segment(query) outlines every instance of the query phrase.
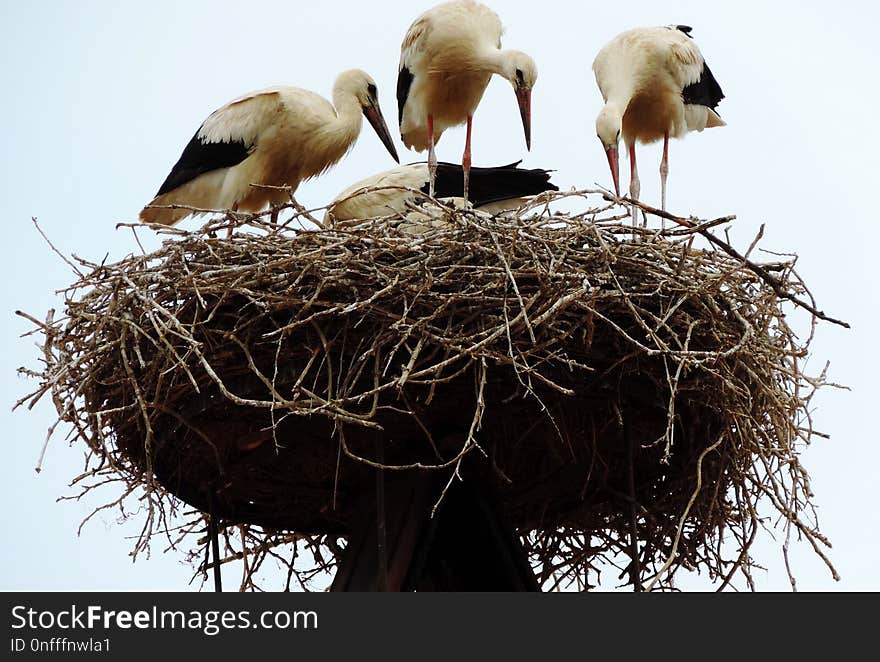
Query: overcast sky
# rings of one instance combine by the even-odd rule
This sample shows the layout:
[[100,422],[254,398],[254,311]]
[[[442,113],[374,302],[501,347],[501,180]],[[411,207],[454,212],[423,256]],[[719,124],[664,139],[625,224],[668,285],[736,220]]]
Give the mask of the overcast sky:
[[[55,503],[82,466],[82,449],[56,434],[39,477],[33,470],[54,412],[47,400],[31,412],[10,412],[12,404],[35,385],[14,372],[19,366],[40,367],[33,338],[19,338],[31,326],[12,312],[19,308],[41,318],[59,302],[54,293],[75,278],[39,237],[30,220],[34,216],[60,250],[96,260],[121,258],[136,248],[129,232],[113,229],[118,221],[132,221],[151,198],[200,122],[214,109],[244,92],[274,84],[297,85],[328,96],[337,72],[360,66],[376,78],[385,115],[393,128],[396,115],[395,88],[400,41],[415,16],[435,3],[406,1],[340,2],[249,1],[167,2],[0,0],[0,102],[3,259],[0,316],[5,343],[0,369],[2,449],[0,589],[187,589],[192,570],[179,555],[156,544],[151,558],[132,564],[128,556],[137,526],[117,526],[112,513],[94,521],[77,537],[78,522],[100,501]],[[533,149],[527,155],[514,96],[506,80],[493,80],[474,119],[474,165],[496,165],[524,158],[525,166],[555,169],[554,180],[561,188],[611,185],[607,165],[593,126],[602,101],[589,68],[598,49],[619,31],[638,26],[688,24],[727,96],[718,109],[728,125],[671,144],[668,209],[707,218],[737,214],[729,233],[735,246],[747,247],[761,223],[766,223],[764,249],[800,255],[799,269],[825,312],[851,322],[852,331],[820,326],[808,367],[817,373],[830,360],[830,379],[851,386],[851,392],[826,390],[814,399],[816,427],[832,437],[815,441],[801,456],[812,477],[822,530],[835,544],[831,556],[843,578],[838,584],[802,544],[792,557],[799,590],[879,590],[875,562],[880,543],[876,497],[880,447],[875,419],[878,403],[876,257],[878,162],[876,56],[878,9],[866,2],[793,2],[532,2],[492,0],[506,27],[504,46],[530,52],[540,68],[533,99]],[[301,187],[296,197],[307,206],[323,205],[350,183],[394,164],[368,125],[351,155],[326,175]],[[761,589],[788,589],[778,546],[765,536],[755,554],[768,570],[757,575]],[[659,204],[659,150],[655,146],[639,149],[643,200]],[[451,129],[437,147],[440,159],[459,160],[465,134]],[[397,143],[404,163],[422,158]],[[711,587],[697,578],[694,588]]]

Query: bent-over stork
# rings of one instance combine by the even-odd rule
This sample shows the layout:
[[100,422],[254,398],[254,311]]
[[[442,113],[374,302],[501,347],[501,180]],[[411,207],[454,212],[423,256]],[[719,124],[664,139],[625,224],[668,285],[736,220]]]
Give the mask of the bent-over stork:
[[[726,125],[714,110],[724,95],[693,39],[690,26],[638,28],[621,33],[601,49],[593,63],[595,77],[605,103],[596,120],[597,133],[607,154],[616,194],[620,195],[619,185],[618,142],[622,136],[629,153],[631,171],[630,198],[638,200],[640,188],[636,165],[635,142],[648,143],[664,139],[664,150],[660,169],[662,208],[666,207],[666,181],[668,173],[668,143],[670,137],[681,137],[690,132]],[[633,207],[633,220],[635,224],[637,210]]]
[[[429,193],[430,175],[427,163],[421,162],[397,167],[361,180],[341,192],[329,206],[328,213],[336,220],[368,219],[393,214],[405,214],[423,201]],[[504,167],[472,167],[470,182],[470,200],[475,208],[491,214],[520,207],[530,197],[546,191],[557,191],[558,187],[550,182],[550,170],[518,168],[520,161]],[[462,165],[440,162],[436,171],[435,197],[463,205],[463,178]]]
[[498,16],[486,6],[472,0],[453,0],[430,9],[415,20],[405,35],[401,48],[397,94],[401,137],[406,146],[419,152],[427,149],[432,195],[436,172],[435,144],[448,127],[467,124],[466,142],[462,161],[464,198],[468,198],[469,178],[471,163],[471,136],[473,115],[493,74],[499,74],[511,82],[517,98],[528,149],[531,141],[531,91],[537,79],[537,68],[532,58],[523,52],[501,49],[502,24]]
[[[193,213],[193,209],[259,211],[269,204],[281,204],[289,199],[288,191],[264,187],[289,187],[292,192],[302,181],[319,175],[336,163],[352,148],[361,130],[362,115],[366,117],[394,159],[400,162],[379,106],[376,83],[368,74],[360,70],[349,70],[338,75],[333,90],[333,104],[314,92],[294,87],[272,87],[248,94],[223,106],[208,117],[189,142],[155,197],[140,214],[141,221],[170,225]],[[184,208],[167,208],[178,204]]]

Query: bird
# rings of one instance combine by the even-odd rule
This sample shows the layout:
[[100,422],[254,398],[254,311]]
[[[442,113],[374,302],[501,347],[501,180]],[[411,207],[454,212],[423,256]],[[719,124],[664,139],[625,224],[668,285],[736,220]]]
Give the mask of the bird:
[[[660,170],[662,210],[666,210],[666,183],[668,172],[668,146],[670,137],[682,137],[689,132],[727,125],[715,110],[724,95],[691,35],[692,27],[683,25],[631,29],[619,34],[599,51],[593,63],[595,78],[605,103],[596,120],[596,130],[607,156],[616,194],[620,196],[619,177],[618,142],[622,136],[629,153],[631,174],[630,193],[631,200],[639,200],[640,186],[636,165],[635,142],[648,143],[664,139],[663,154]],[[633,223],[636,223],[636,209],[633,205]]]
[[335,164],[352,148],[361,130],[362,115],[366,117],[393,158],[399,163],[397,152],[380,108],[376,83],[365,71],[353,69],[340,73],[334,83],[332,104],[317,93],[296,87],[276,86],[252,92],[234,100],[215,111],[199,127],[153,199],[139,214],[142,222],[170,225],[199,210],[229,209],[241,211],[260,211],[268,205],[284,203],[302,181],[318,176]]
[[472,0],[455,0],[435,6],[419,16],[409,28],[402,42],[397,86],[398,116],[402,141],[409,148],[419,152],[427,150],[432,196],[437,166],[435,147],[445,129],[463,124],[467,126],[462,165],[464,199],[468,199],[471,162],[471,139],[473,115],[493,74],[499,74],[512,84],[520,111],[527,149],[531,146],[531,93],[537,79],[537,67],[531,56],[519,51],[501,49],[502,24],[497,14],[486,6]]
[[[400,166],[368,177],[350,186],[336,196],[329,206],[327,214],[337,221],[373,218],[394,214],[403,215],[415,208],[429,193],[429,170],[426,161]],[[522,206],[531,197],[546,191],[557,191],[558,187],[550,182],[550,171],[542,169],[527,169],[519,167],[521,160],[507,165],[492,167],[472,167],[470,196],[474,208],[492,214]],[[451,201],[457,206],[463,206],[463,170],[461,165],[439,161],[434,193],[438,199]]]

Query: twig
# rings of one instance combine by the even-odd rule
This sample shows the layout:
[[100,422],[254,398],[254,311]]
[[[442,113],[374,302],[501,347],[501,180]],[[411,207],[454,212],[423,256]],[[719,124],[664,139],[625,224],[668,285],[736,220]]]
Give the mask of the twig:
[[[784,288],[780,280],[771,274],[766,269],[743,256],[728,243],[716,237],[704,229],[698,227],[697,223],[655,208],[644,203],[623,198],[626,203],[636,205],[645,212],[674,222],[689,229],[695,229],[703,236],[713,244],[719,247],[729,255],[740,261],[772,288],[777,295],[806,310],[816,317],[823,320],[850,329],[850,325],[843,321],[830,317],[810,304],[804,301]],[[723,221],[731,220],[735,217],[725,217]]]

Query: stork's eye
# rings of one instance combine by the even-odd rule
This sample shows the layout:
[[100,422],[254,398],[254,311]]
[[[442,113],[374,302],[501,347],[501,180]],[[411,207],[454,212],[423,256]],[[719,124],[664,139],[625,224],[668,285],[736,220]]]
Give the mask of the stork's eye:
[[368,94],[371,98],[375,99],[377,96],[377,89],[376,85],[370,83],[367,87]]
[[524,85],[524,74],[522,70],[517,68],[515,72],[517,83],[520,86]]

